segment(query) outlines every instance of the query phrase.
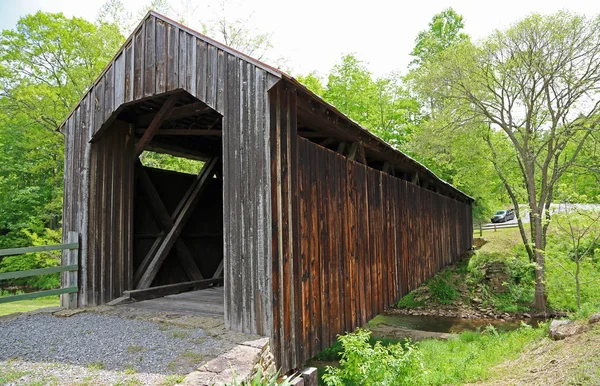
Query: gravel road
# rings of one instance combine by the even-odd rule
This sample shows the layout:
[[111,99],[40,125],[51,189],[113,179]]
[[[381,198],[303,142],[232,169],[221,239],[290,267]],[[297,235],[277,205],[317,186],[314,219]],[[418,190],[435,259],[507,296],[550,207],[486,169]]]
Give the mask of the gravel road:
[[193,370],[201,363],[219,354],[222,349],[223,342],[208,335],[204,330],[197,328],[188,328],[140,320],[128,319],[93,313],[82,313],[68,318],[61,318],[47,314],[42,314],[22,316],[12,320],[0,322],[0,379],[9,372],[29,374],[41,371],[48,373],[57,372],[52,376],[60,380],[64,378],[65,371],[72,376],[88,378],[98,376],[105,379],[110,376],[110,371],[126,374],[136,374],[141,385],[155,383],[158,374],[162,379],[169,374],[185,374]]

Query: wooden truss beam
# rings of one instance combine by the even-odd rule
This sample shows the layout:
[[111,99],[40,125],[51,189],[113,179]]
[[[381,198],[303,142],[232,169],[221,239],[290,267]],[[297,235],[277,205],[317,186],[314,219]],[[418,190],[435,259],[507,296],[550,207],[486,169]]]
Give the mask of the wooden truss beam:
[[142,273],[138,284],[137,289],[149,288],[157,274],[164,261],[179,237],[184,227],[198,203],[202,192],[206,189],[207,183],[215,173],[219,161],[219,157],[215,157],[205,164],[202,170],[186,193],[174,212],[174,217],[173,226],[167,234],[161,240],[160,245],[154,253],[147,266],[146,270]]
[[[172,228],[174,224],[172,219],[162,201],[144,167],[138,161],[137,166],[138,176],[151,211],[164,233],[169,232]],[[205,279],[196,265],[186,245],[180,237],[175,244],[178,259],[186,275],[192,280],[200,280]],[[146,269],[153,255],[151,253],[159,247],[154,245],[143,260],[134,276],[134,282],[136,286]],[[162,236],[158,236],[155,244],[158,244]]]
[[[174,107],[170,110],[165,118],[165,121],[173,120],[201,114],[211,110],[211,108],[201,102],[197,102],[177,107]],[[157,114],[158,113],[150,113],[139,116],[136,120],[136,126],[141,127],[145,126],[152,122]]]
[[178,157],[196,160],[205,162],[211,158],[211,156],[201,152],[180,146],[159,142],[154,140],[148,145],[147,145],[145,150],[161,153],[166,153]]
[[[163,136],[167,135],[176,136],[222,136],[222,130],[211,130],[189,129],[164,129],[162,130],[158,130],[155,134],[155,136]],[[144,134],[145,130],[143,129],[136,129],[136,134]]]
[[147,144],[149,144],[153,137],[162,125],[165,120],[173,107],[179,98],[179,94],[171,94],[154,117],[149,127],[145,131],[140,140],[136,143],[134,151],[134,158],[136,158],[142,153],[145,148]]

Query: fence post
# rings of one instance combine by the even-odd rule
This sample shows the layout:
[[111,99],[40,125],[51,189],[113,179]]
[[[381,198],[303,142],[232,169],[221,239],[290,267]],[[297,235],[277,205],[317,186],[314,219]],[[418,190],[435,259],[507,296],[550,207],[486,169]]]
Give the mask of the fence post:
[[[77,307],[78,299],[78,294],[76,293],[61,294],[61,305],[63,308],[72,309]],[[78,271],[65,272],[65,280],[62,287],[78,287]],[[79,251],[79,247],[76,249],[70,249],[66,251],[66,265],[78,265],[79,263],[78,259]],[[78,243],[79,236],[77,232],[68,231],[67,236],[67,243]]]
[[480,220],[479,225],[479,229],[480,237],[482,237],[482,223]]

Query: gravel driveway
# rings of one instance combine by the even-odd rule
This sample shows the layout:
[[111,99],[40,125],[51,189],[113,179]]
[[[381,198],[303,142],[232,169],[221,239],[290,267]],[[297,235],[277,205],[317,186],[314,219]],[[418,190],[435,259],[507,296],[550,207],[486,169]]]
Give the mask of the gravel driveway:
[[0,322],[0,384],[153,384],[175,384],[179,378],[174,374],[186,374],[230,347],[216,335],[201,329],[143,320],[123,318],[99,313],[86,312],[66,318],[61,318],[48,314],[24,315],[12,320]]

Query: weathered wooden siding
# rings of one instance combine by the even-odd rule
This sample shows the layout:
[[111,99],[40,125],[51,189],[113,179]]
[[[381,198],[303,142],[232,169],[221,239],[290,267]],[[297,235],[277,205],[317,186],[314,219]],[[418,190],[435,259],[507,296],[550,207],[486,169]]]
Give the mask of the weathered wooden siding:
[[[102,197],[102,193],[112,185],[92,184],[81,171],[94,170],[93,182],[99,178],[111,178],[113,171],[105,169],[116,151],[103,144],[103,139],[122,106],[146,98],[179,90],[185,90],[223,115],[223,173],[225,177],[223,187],[223,228],[226,290],[225,295],[226,323],[232,330],[270,335],[272,323],[271,302],[271,208],[268,91],[280,78],[267,68],[182,26],[151,13],[127,41],[67,120],[64,129],[67,146],[72,146],[66,153],[64,230],[81,232],[83,246],[88,244],[88,236],[101,231],[106,240],[89,240],[97,248],[103,248],[121,233],[119,229],[93,223],[89,216],[98,216],[93,210],[99,199],[111,203],[113,196]],[[81,280],[82,293],[95,293],[80,297],[82,305],[100,304],[120,295],[117,290],[127,287],[129,278],[114,275],[105,280],[97,271],[114,264],[110,249],[99,251],[90,248],[82,250],[82,272],[91,272]],[[104,210],[93,222],[116,216],[108,210],[122,210],[116,207]],[[131,252],[127,251],[122,264],[131,262]],[[94,148],[107,152],[101,156]]]
[[123,291],[132,289],[132,264],[133,200],[134,166],[132,156],[134,140],[132,129],[127,123],[115,121],[91,147],[90,178],[88,208],[89,218],[87,228],[88,236],[84,263],[86,268],[87,305],[102,304],[122,295]]
[[274,286],[275,349],[284,370],[294,368],[335,342],[337,335],[361,326],[447,265],[457,260],[472,244],[471,205],[435,193],[356,162],[295,135],[293,117],[294,91],[282,87],[273,91],[272,103],[281,140],[274,148],[274,157],[281,165],[280,176],[274,184],[274,208],[278,210],[273,234],[274,246],[273,280]]

